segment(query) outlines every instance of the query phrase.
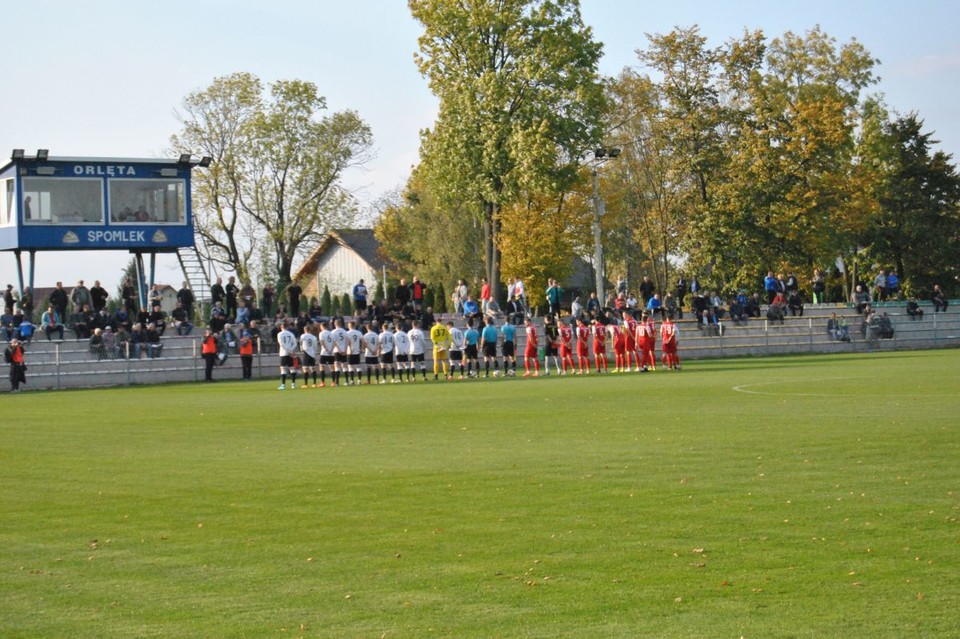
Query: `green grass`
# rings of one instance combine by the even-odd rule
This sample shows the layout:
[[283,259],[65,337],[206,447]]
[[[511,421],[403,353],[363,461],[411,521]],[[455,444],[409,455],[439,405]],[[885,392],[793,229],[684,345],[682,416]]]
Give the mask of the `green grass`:
[[445,383],[277,392],[275,382],[199,384],[0,396],[0,637],[585,637],[957,637],[960,602],[960,473],[960,351],[943,351],[691,362],[684,372],[580,378]]

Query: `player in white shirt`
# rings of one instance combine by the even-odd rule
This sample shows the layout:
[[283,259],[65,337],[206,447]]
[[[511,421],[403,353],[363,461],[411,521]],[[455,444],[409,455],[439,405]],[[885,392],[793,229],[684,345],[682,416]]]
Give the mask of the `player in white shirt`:
[[400,380],[402,381],[405,373],[408,382],[411,381],[411,370],[409,362],[409,351],[410,343],[408,333],[403,330],[402,324],[397,327],[394,337],[396,360]]
[[447,323],[451,341],[451,346],[449,351],[450,371],[451,377],[455,372],[455,368],[459,365],[460,370],[459,379],[464,379],[464,375],[463,352],[466,340],[463,331],[455,327],[453,321]]
[[315,325],[311,325],[306,327],[300,338],[300,349],[303,354],[302,368],[304,379],[303,388],[308,388],[308,375],[312,372],[313,378],[313,388],[317,388],[317,379],[316,360],[318,348],[317,329]]
[[296,389],[296,369],[294,366],[294,357],[298,345],[298,341],[296,337],[290,330],[289,326],[285,323],[282,328],[277,337],[279,349],[281,383],[278,389],[283,391],[286,387],[286,380],[288,373],[291,377],[291,388]]
[[365,354],[364,361],[367,377],[367,384],[371,384],[371,376],[374,371],[379,384],[379,349],[380,347],[378,335],[373,329],[372,325],[367,325],[366,330],[362,338],[362,345]]
[[407,333],[410,344],[409,348],[410,358],[410,370],[412,371],[414,380],[416,377],[416,372],[414,368],[418,362],[422,376],[424,381],[426,381],[426,370],[424,361],[425,343],[426,337],[421,328],[421,321],[416,321],[414,325]]
[[335,363],[333,377],[334,385],[340,384],[340,379],[341,373],[347,370],[348,350],[347,331],[343,328],[341,320],[337,319],[335,322],[335,327],[331,332],[334,341],[335,353]]
[[349,373],[349,384],[359,384],[361,380],[360,361],[362,350],[362,334],[356,327],[356,322],[349,321],[347,327],[348,329],[346,335],[348,346],[348,360],[347,364]]
[[380,346],[380,361],[383,374],[383,379],[381,383],[386,383],[388,369],[390,372],[392,383],[396,383],[396,369],[394,363],[394,350],[395,344],[394,335],[392,331],[393,325],[389,322],[379,336]]
[[[326,376],[328,372],[332,373],[335,362],[334,346],[335,346],[332,334],[327,323],[323,321],[318,337],[320,348],[320,374],[321,378],[320,387],[324,387],[326,382]],[[333,384],[331,376],[331,386]]]

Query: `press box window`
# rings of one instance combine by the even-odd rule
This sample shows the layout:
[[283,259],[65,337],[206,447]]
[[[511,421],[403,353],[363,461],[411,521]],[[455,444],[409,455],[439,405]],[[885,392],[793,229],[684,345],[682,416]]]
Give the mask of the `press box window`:
[[110,224],[131,224],[144,223],[177,224],[182,225],[186,223],[186,200],[185,181],[178,179],[165,180],[161,179],[109,179]]
[[22,204],[23,224],[68,225],[102,224],[104,219],[104,208],[102,182],[98,179],[58,178],[41,178],[25,177],[22,181],[23,200]]

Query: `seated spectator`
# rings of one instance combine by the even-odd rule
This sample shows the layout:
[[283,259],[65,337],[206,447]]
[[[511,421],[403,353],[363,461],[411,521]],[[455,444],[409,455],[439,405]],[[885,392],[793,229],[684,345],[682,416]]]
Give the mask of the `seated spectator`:
[[648,301],[646,308],[647,312],[652,316],[659,314],[661,319],[665,318],[665,311],[662,306],[662,302],[659,293],[655,293]]
[[798,291],[794,290],[789,294],[787,303],[791,316],[803,316],[804,306],[800,295]]
[[781,291],[776,293],[773,300],[770,304],[775,304],[782,307],[786,310],[788,302],[785,293]]
[[911,298],[907,303],[906,310],[907,315],[909,316],[911,320],[922,320],[924,312],[920,307],[918,302],[915,298]]
[[827,323],[827,331],[831,338],[836,341],[840,341],[849,342],[848,326],[846,320],[841,316],[839,318],[834,311]]
[[502,315],[501,310],[498,303],[494,298],[490,298],[487,302],[486,307],[485,316],[492,318],[496,320]]
[[223,306],[221,301],[218,300],[214,305],[211,311],[209,323],[209,327],[213,333],[218,333],[222,331],[227,321],[227,313]]
[[99,328],[95,328],[88,341],[89,352],[96,357],[98,361],[104,359],[106,356],[106,352],[103,337],[103,330]]
[[41,324],[43,325],[48,341],[50,341],[52,332],[57,332],[59,340],[63,340],[64,328],[60,314],[54,310],[52,306],[48,306],[47,310],[41,315]]
[[97,319],[96,315],[88,304],[83,304],[81,311],[74,317],[74,330],[78,340],[85,339],[89,339],[92,335]]
[[863,286],[858,284],[855,289],[853,300],[857,310],[857,313],[863,315],[870,303],[869,294],[864,290]]
[[9,342],[17,332],[14,322],[14,316],[11,308],[9,312],[5,309],[2,315],[0,315],[0,335],[4,342]]
[[105,328],[112,323],[113,319],[106,308],[102,308],[94,314],[94,318],[91,323],[91,326],[95,328]]
[[32,323],[29,318],[25,317],[24,318],[17,327],[20,335],[20,340],[25,343],[29,344],[32,340],[33,335],[35,331],[35,327]]
[[698,327],[702,327],[703,312],[707,309],[708,301],[698,290],[694,295],[691,301],[691,308],[698,323]]
[[704,336],[719,336],[721,332],[720,326],[717,318],[709,309],[705,309],[701,314],[699,324]]
[[132,328],[129,339],[130,353],[133,358],[140,359],[147,346],[147,335],[146,330],[141,323],[136,323]]
[[156,358],[161,354],[163,346],[160,339],[161,335],[156,325],[151,323],[146,326],[146,350],[148,358]]
[[466,300],[463,304],[463,311],[465,319],[478,319],[481,315],[480,308],[476,301],[469,294]]
[[160,336],[164,335],[166,324],[166,317],[159,304],[154,304],[148,319],[150,323],[154,325]]
[[122,304],[115,313],[113,318],[112,325],[116,326],[118,333],[121,327],[128,333],[132,328],[132,319],[130,316],[129,310],[125,304]]
[[189,334],[193,330],[194,326],[190,320],[191,319],[187,311],[183,306],[181,302],[177,302],[175,309],[171,312],[171,317],[173,321],[177,335],[184,336]]
[[886,312],[883,312],[879,319],[879,337],[883,339],[892,339],[894,336],[894,330],[892,322],[892,318],[890,318]]
[[[241,299],[238,302],[238,306],[236,312],[236,324],[242,324],[247,325],[250,321],[250,310],[246,307],[246,302]],[[320,309],[318,304],[311,308],[310,318],[318,317]],[[316,310],[317,315],[312,314]]]
[[719,294],[715,292],[708,295],[709,304],[711,309],[711,313],[716,317],[718,321],[724,318],[726,311],[724,307],[722,299]]
[[668,291],[663,301],[663,307],[665,315],[671,319],[682,319],[682,311],[677,302],[677,300],[672,291]]
[[224,349],[230,349],[228,351],[236,354],[239,353],[239,339],[233,329],[233,325],[227,323],[224,327],[221,333],[218,337],[218,342]]
[[939,285],[935,285],[931,294],[931,301],[935,308],[935,313],[942,311],[946,312],[948,305],[948,301],[944,295]]
[[106,357],[111,358],[111,359],[117,357],[117,336],[112,332],[112,327],[108,325],[102,329],[103,350],[104,350]]
[[[785,306],[776,302],[769,304],[766,316],[767,320],[773,323],[779,322],[781,325],[784,324],[785,318]],[[782,294],[777,294],[778,297],[782,297]]]
[[750,317],[761,318],[762,304],[759,294],[755,293],[744,303],[744,311],[748,318]]
[[748,323],[748,316],[739,300],[736,297],[729,302],[728,315],[735,325],[744,325]]
[[124,358],[129,358],[132,353],[131,338],[130,332],[123,326],[119,326],[115,334],[116,350],[117,355]]

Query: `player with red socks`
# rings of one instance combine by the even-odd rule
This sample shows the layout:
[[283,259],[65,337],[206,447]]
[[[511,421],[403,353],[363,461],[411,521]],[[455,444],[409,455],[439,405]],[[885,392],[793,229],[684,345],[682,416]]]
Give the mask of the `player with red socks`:
[[601,373],[601,362],[604,372],[609,373],[608,364],[606,354],[606,327],[598,321],[594,320],[591,329],[593,337],[593,351],[597,373]]
[[535,366],[535,371],[532,376],[538,377],[540,369],[537,348],[538,350],[539,341],[537,333],[537,329],[532,320],[528,318],[526,321],[526,343],[524,355],[524,360],[525,370],[524,377],[530,377],[530,363],[532,359]]

